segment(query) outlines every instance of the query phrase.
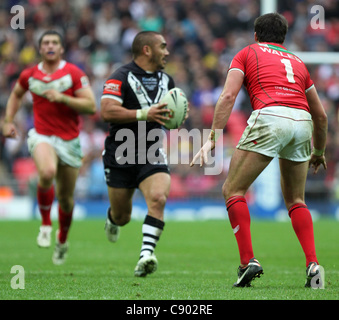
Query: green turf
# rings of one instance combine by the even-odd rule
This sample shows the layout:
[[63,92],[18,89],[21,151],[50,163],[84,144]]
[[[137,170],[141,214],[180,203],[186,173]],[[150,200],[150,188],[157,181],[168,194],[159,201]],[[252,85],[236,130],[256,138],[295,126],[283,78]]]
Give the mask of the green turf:
[[[0,221],[0,300],[27,300],[31,299],[66,300],[101,300],[105,299],[116,300],[227,300],[231,299],[286,300],[337,300],[339,296],[338,268],[339,264],[339,235],[338,231],[339,223],[333,220],[321,220],[314,223],[317,252],[319,260],[325,269],[325,290],[304,289],[305,262],[303,253],[290,224],[286,223],[252,221],[252,236],[254,251],[264,268],[264,276],[254,281],[252,288],[231,288],[236,279],[236,271],[239,261],[235,239],[228,221],[167,222],[161,239],[156,250],[159,263],[157,272],[145,278],[135,278],[133,272],[141,245],[141,221],[132,221],[122,229],[119,241],[113,245],[106,240],[102,221],[98,220],[73,221],[69,238],[70,248],[67,262],[61,266],[53,266],[51,259],[53,249],[39,249],[35,243],[40,221]],[[10,272],[13,265],[21,265],[25,272],[25,289],[15,289],[11,288],[11,278],[16,275]]]

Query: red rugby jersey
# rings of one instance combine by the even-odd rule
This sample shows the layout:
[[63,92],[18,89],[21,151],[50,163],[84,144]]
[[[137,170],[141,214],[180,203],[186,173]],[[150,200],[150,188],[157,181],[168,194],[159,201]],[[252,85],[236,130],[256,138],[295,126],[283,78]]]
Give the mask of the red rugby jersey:
[[85,73],[76,66],[61,59],[59,67],[53,74],[49,74],[45,73],[42,67],[42,63],[30,68],[23,70],[19,77],[18,81],[23,88],[31,92],[33,99],[34,127],[38,133],[49,136],[54,135],[60,137],[65,140],[70,140],[79,136],[79,114],[65,104],[52,102],[43,97],[42,94],[45,90],[54,89],[66,95],[74,96],[75,91],[84,88],[89,87],[89,82]]
[[286,106],[305,110],[310,112],[306,97],[305,92],[313,86],[313,82],[305,65],[299,58],[292,53],[286,50],[284,46],[274,43],[256,43],[248,46],[238,52],[230,64],[229,71],[236,68],[245,74],[244,84],[250,97],[252,108],[255,110],[270,106]]

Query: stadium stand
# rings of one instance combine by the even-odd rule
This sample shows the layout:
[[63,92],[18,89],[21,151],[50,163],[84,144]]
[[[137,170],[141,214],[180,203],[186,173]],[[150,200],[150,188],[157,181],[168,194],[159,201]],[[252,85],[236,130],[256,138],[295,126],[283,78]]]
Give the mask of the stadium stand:
[[[27,0],[20,3],[25,9],[25,29],[13,30],[10,25],[12,0],[4,0],[0,5],[0,119],[1,123],[9,93],[22,69],[39,61],[39,56],[36,48],[37,40],[45,29],[56,29],[64,34],[66,48],[65,59],[81,67],[89,76],[99,109],[103,83],[113,70],[131,59],[129,46],[138,30],[155,30],[164,33],[171,53],[166,69],[174,78],[177,86],[185,90],[190,102],[190,118],[184,125],[188,130],[210,128],[214,106],[224,82],[227,68],[235,53],[253,41],[253,21],[260,13],[260,2],[251,0],[233,1],[209,0],[205,1],[119,0],[112,1],[96,0],[78,1],[54,0]],[[328,170],[315,178],[310,175],[307,191],[308,197],[318,195],[339,199],[339,132],[338,119],[339,97],[339,65],[330,65],[325,62],[321,64],[313,64],[308,67],[329,117],[329,131],[327,149]],[[339,1],[325,0],[321,2],[325,9],[326,30],[315,30],[310,27],[310,8],[315,1],[278,1],[278,9],[289,21],[290,31],[284,45],[291,51],[337,52],[339,48]],[[188,165],[171,165],[173,180],[171,198],[204,197],[220,197],[220,188],[227,173],[227,158],[231,148],[236,142],[251,110],[247,94],[242,91],[236,102],[234,115],[224,132],[224,151],[225,159],[224,172],[219,176],[205,176],[196,169],[190,169]],[[27,166],[28,173],[22,173],[23,167],[20,163],[27,163],[28,153],[24,141],[11,142],[0,135],[1,171],[0,186],[10,186],[16,194],[27,192],[28,179],[21,181],[23,176],[31,177],[32,166]],[[92,154],[88,153],[77,190],[79,197],[106,198],[106,188],[90,188],[90,179],[100,171],[100,151]],[[24,105],[17,117],[23,138],[32,124],[31,99],[28,94],[24,100]],[[97,140],[101,141],[108,128],[107,124],[102,122],[98,114],[84,119],[83,138],[88,138],[87,129],[89,120]],[[20,173],[18,178],[18,165]]]

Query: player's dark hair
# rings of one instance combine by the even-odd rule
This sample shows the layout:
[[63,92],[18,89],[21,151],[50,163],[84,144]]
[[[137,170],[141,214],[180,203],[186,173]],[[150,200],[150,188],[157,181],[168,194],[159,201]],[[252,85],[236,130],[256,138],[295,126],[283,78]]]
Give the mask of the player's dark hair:
[[285,40],[285,37],[288,30],[288,23],[285,17],[278,13],[269,13],[261,16],[256,19],[254,23],[254,30],[256,33],[257,38],[259,42],[270,42],[282,44]]
[[143,51],[143,47],[146,45],[153,47],[153,45],[155,41],[155,35],[159,35],[161,34],[155,31],[141,31],[136,35],[132,44],[132,49],[131,47],[133,57],[134,59],[140,55],[141,55]]
[[57,35],[59,37],[61,45],[64,47],[64,43],[62,35],[58,32],[54,30],[48,30],[44,32],[39,39],[38,45],[39,43],[39,48],[40,48],[42,41],[44,37],[44,36],[49,35]]

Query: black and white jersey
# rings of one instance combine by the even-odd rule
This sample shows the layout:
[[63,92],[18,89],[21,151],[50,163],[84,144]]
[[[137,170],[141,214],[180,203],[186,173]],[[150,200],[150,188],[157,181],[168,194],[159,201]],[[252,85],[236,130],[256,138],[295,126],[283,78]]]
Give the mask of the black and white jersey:
[[[158,103],[170,89],[176,87],[171,76],[162,71],[148,72],[139,67],[134,61],[133,61],[116,70],[105,83],[101,99],[107,98],[116,100],[122,104],[122,106],[128,109],[141,109],[146,108]],[[130,147],[140,151],[139,142],[142,141],[143,145],[146,140],[146,150],[155,142],[148,139],[148,133],[153,129],[161,129],[161,125],[155,122],[139,121],[123,124],[110,123],[110,131],[105,143],[105,152],[109,152],[112,155],[121,144],[126,142],[126,139],[121,139],[121,137],[130,132],[133,132],[135,139],[135,143]]]

